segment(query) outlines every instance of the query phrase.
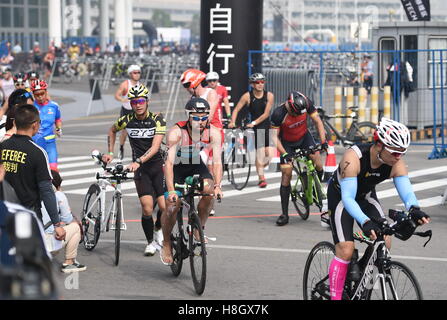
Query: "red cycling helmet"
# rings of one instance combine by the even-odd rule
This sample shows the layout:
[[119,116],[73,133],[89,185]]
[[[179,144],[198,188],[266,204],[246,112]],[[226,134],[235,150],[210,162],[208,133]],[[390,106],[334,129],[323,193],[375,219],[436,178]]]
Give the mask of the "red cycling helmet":
[[199,85],[206,79],[206,74],[203,72],[197,69],[187,69],[182,75],[180,79],[181,82],[184,87],[188,89],[189,88],[194,89]]
[[48,88],[48,84],[43,80],[34,80],[36,81],[32,81],[31,86],[31,91],[33,92],[41,90],[47,90]]

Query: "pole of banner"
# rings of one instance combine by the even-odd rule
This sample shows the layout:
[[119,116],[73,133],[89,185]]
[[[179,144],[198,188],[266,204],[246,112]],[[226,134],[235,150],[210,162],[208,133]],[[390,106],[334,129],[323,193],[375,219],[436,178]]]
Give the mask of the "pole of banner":
[[441,85],[440,83],[441,89],[441,134],[442,144],[440,152],[440,156],[443,158],[447,157],[447,152],[445,146],[445,141],[444,137],[445,131],[444,133],[445,128],[444,123],[444,85],[443,64],[443,51],[441,50],[439,51],[440,55],[440,77]]
[[379,118],[378,120],[379,101],[379,91],[378,87],[372,87],[371,92],[371,110],[370,119],[367,120],[370,121],[374,123],[378,123]]
[[391,118],[391,90],[390,86],[385,86],[384,89],[384,117],[389,118]]
[[[436,115],[436,65],[435,60],[436,62],[435,50],[431,50],[432,56],[432,62],[433,60],[432,67],[432,83],[433,103],[433,130],[435,133],[436,127],[436,120],[437,122]],[[438,159],[439,157],[439,152],[437,147],[436,134],[434,134],[434,147],[431,153],[429,154],[428,159]]]
[[[347,97],[346,110],[346,114],[350,116],[352,112],[352,110],[348,108],[355,106],[354,105],[354,87],[348,87],[347,90]],[[348,117],[350,118],[346,118],[346,130],[351,126],[352,122],[352,118]]]
[[[335,105],[334,103],[335,108],[334,113],[337,115],[342,114],[342,88],[340,87],[336,87],[335,90]],[[342,130],[342,119],[340,118],[335,118],[335,127],[337,131],[341,132]]]
[[366,107],[367,91],[366,89],[362,87],[363,88],[359,88],[359,111],[358,117],[359,115],[358,121],[361,122],[365,121],[366,119],[365,112],[366,114]]

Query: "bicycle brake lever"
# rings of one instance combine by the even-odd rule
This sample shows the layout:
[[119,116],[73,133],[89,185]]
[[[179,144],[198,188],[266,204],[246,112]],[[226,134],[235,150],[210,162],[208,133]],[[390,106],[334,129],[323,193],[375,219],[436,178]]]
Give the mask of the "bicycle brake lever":
[[427,247],[425,246],[431,241],[432,235],[432,230],[428,230],[424,232],[416,232],[413,234],[421,237],[429,237],[429,238],[425,244],[424,243],[423,247]]

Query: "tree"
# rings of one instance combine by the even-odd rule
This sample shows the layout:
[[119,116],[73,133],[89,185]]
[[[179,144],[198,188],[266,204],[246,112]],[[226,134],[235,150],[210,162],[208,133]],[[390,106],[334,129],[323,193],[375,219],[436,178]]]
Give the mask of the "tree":
[[151,18],[152,23],[156,28],[159,27],[173,27],[173,23],[171,19],[170,14],[163,10],[157,9],[156,8],[153,12],[152,19]]

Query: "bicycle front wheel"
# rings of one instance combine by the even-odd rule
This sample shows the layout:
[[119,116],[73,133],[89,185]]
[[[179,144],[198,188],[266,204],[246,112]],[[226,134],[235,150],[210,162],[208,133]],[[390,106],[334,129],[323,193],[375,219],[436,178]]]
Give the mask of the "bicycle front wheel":
[[116,202],[116,207],[115,228],[115,263],[116,267],[119,264],[120,252],[121,228],[122,218],[122,200],[121,195],[117,195],[115,200]]
[[204,292],[206,280],[206,251],[204,234],[197,213],[193,213],[190,223],[189,238],[189,250],[190,264],[193,282],[196,293],[200,295]]
[[170,267],[172,272],[174,276],[179,276],[181,272],[183,264],[183,258],[184,260],[183,254],[188,251],[185,246],[183,241],[185,237],[183,230],[183,222],[182,209],[181,207],[177,215],[177,223],[175,224],[170,236],[173,258],[173,262]]
[[423,300],[423,295],[419,284],[415,276],[409,268],[402,263],[395,261],[390,261],[390,262],[385,271],[385,288],[380,282],[380,278],[376,278],[376,283],[372,284],[372,288],[368,289],[366,300]]
[[353,124],[346,137],[346,139],[352,141],[356,144],[360,143],[364,143],[373,142],[374,133],[376,130],[376,125],[372,122],[364,121],[366,122],[361,122],[355,125]]
[[307,185],[307,178],[306,174],[300,177],[298,170],[294,167],[294,171],[297,175],[297,179],[300,179],[301,183],[299,186],[297,185],[292,188],[291,193],[291,200],[296,210],[299,215],[303,220],[307,220],[309,216],[310,211],[310,207],[307,201],[305,196],[305,192]]
[[94,249],[98,242],[101,230],[101,207],[102,205],[100,195],[101,190],[98,184],[92,184],[89,188],[85,197],[83,207],[81,218],[81,222],[83,230],[83,243],[86,250],[90,251]]
[[304,271],[303,280],[303,300],[330,300],[329,274],[328,273],[331,262],[335,255],[335,247],[332,243],[326,242],[320,242],[312,249],[307,259]]
[[245,145],[244,149],[240,148],[233,148],[232,153],[230,157],[230,162],[228,166],[230,174],[230,180],[234,188],[238,190],[241,190],[247,186],[249,180],[251,168],[250,159],[250,154]]

